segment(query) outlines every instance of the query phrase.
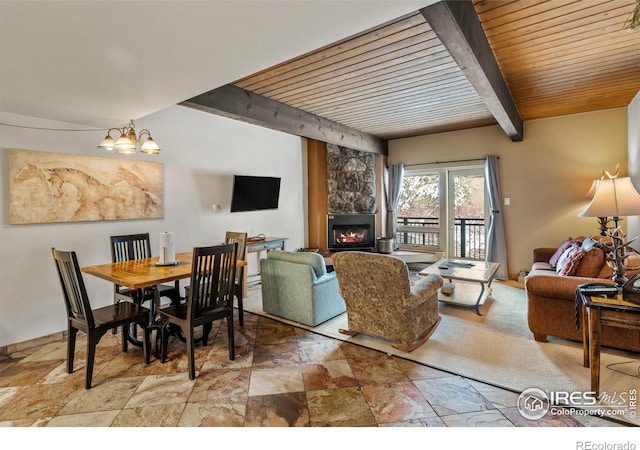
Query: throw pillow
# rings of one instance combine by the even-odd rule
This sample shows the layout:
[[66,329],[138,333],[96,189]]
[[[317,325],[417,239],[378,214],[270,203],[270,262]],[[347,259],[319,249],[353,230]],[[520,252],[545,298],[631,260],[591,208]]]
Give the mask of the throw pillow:
[[573,245],[565,249],[565,250],[560,257],[554,269],[559,274],[564,268],[568,260],[568,258],[574,247]]
[[596,240],[591,237],[587,237],[582,243],[582,251],[587,252],[591,249],[600,247],[600,242]]
[[575,276],[593,278],[597,278],[604,264],[604,253],[601,248],[593,247],[586,251],[585,251],[583,246],[583,255],[576,272]]
[[[567,250],[567,254],[562,267],[558,272],[559,275],[564,276],[575,276],[583,256],[582,250],[579,245],[575,245]],[[560,267],[560,262],[557,266]]]
[[549,261],[549,263],[554,269],[557,268],[558,263],[560,258],[563,254],[574,242],[572,238],[569,238],[560,245],[560,246],[552,256]]

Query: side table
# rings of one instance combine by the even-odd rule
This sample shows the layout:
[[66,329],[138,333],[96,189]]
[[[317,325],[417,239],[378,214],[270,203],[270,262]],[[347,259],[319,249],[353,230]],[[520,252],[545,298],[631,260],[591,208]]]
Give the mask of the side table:
[[[285,250],[285,241],[289,239],[285,237],[267,237],[259,239],[247,239],[246,250],[247,253],[258,253],[257,257],[258,261],[258,272],[253,274],[248,274],[248,268],[245,272],[245,279],[243,285],[243,297],[246,296],[246,290],[248,285],[252,284],[256,284],[260,282],[259,261],[262,257],[262,252],[268,252],[272,250]],[[251,277],[252,281],[248,281],[249,277]]]
[[581,310],[583,337],[583,365],[590,368],[591,382],[591,390],[599,396],[601,328],[603,324],[614,327],[621,327],[640,331],[640,304],[629,302],[624,300],[621,293],[615,297],[589,296],[580,292],[581,302]]

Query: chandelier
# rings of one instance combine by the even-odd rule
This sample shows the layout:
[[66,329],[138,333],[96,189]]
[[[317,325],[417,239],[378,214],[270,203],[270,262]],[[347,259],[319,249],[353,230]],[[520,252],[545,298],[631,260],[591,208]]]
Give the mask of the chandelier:
[[[131,154],[136,153],[138,144],[141,144],[140,151],[144,153],[156,155],[160,153],[160,148],[152,138],[150,133],[147,129],[143,129],[136,135],[134,120],[131,119],[128,126],[121,128],[110,128],[105,138],[98,146],[99,148],[111,151],[114,150],[118,153],[125,154]],[[114,130],[120,132],[120,137],[114,141],[110,134]]]

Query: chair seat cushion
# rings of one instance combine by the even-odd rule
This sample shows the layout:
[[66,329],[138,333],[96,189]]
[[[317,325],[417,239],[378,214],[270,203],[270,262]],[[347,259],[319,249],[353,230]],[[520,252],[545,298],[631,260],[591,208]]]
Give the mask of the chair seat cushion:
[[132,316],[144,317],[150,315],[150,310],[140,305],[129,302],[120,302],[118,303],[93,310],[93,314],[96,327],[98,327],[109,324],[117,324],[125,322],[131,319]]

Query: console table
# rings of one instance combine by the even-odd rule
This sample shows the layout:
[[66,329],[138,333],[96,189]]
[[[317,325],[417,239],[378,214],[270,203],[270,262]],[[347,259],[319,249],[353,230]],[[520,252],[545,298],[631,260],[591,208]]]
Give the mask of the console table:
[[[281,237],[266,237],[262,239],[255,239],[253,240],[247,239],[246,248],[246,253],[258,253],[258,272],[254,274],[248,274],[246,280],[245,278],[243,297],[246,296],[246,288],[248,284],[255,284],[259,283],[260,279],[259,267],[260,265],[259,261],[262,257],[261,253],[273,250],[285,250],[285,242],[289,238]],[[250,277],[252,278],[251,282],[247,279]]]
[[601,328],[603,324],[610,326],[626,328],[640,331],[640,304],[625,301],[621,293],[613,298],[598,296],[588,296],[580,291],[580,303],[576,307],[581,306],[581,312],[583,339],[583,365],[590,368],[591,391],[595,392],[597,397],[599,395],[600,367]]

